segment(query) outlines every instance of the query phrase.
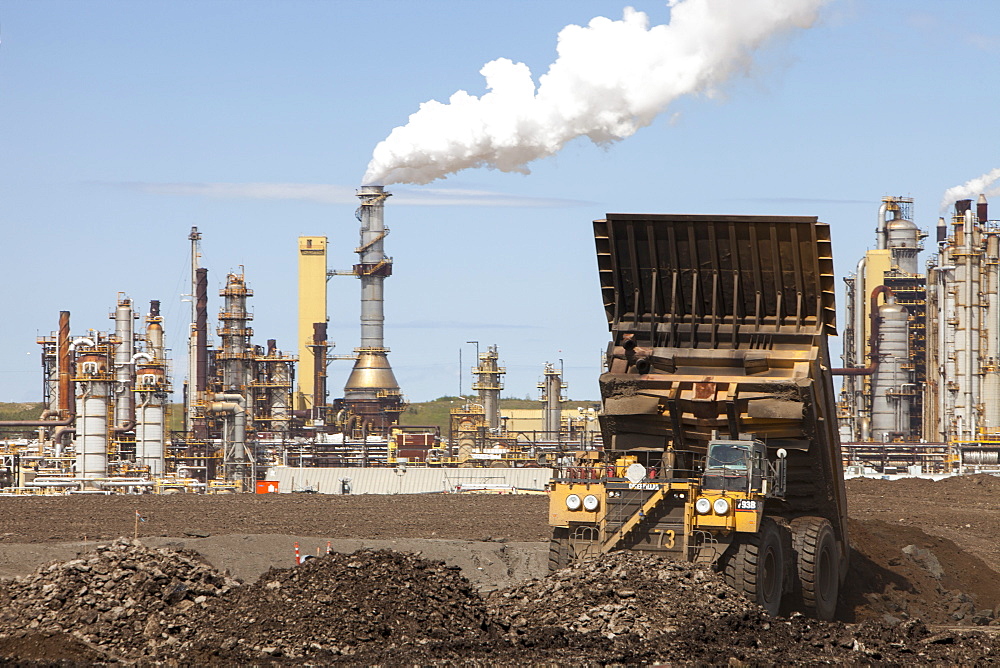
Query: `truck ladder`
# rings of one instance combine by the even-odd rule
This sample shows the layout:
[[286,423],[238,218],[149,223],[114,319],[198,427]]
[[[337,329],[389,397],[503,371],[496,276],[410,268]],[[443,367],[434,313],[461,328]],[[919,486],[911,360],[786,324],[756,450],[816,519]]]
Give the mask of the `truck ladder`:
[[649,497],[640,509],[634,514],[609,538],[601,546],[602,553],[607,553],[616,547],[626,535],[627,535],[658,505],[666,498],[666,492],[670,489],[670,485],[662,486]]

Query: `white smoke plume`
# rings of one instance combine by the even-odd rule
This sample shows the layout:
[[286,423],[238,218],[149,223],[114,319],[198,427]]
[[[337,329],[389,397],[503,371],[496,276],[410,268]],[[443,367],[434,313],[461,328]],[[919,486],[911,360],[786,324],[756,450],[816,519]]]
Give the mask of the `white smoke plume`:
[[648,125],[678,97],[693,93],[711,93],[733,73],[750,67],[753,51],[775,36],[796,28],[809,28],[825,0],[671,0],[669,24],[650,26],[647,14],[628,7],[620,21],[597,16],[585,27],[570,24],[558,33],[557,58],[536,85],[527,65],[502,58],[489,62],[481,70],[488,91],[479,98],[459,89],[446,104],[433,100],[421,104],[405,126],[397,127],[375,148],[362,184],[427,183],[467,168],[488,167],[507,172],[529,173],[526,163],[555,154],[570,140],[583,136],[602,146],[626,138]]
[[955,186],[946,190],[942,198],[940,208],[942,212],[946,210],[959,200],[976,198],[980,193],[989,196],[994,196],[1000,194],[1000,187],[997,183],[1000,178],[1000,168],[996,168],[961,185]]

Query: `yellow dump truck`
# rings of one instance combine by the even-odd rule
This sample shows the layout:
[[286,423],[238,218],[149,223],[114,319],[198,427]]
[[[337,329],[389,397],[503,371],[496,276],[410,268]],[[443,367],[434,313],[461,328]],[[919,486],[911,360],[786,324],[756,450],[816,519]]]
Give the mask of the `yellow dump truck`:
[[611,214],[594,223],[601,287],[612,340],[607,349],[606,372],[601,375],[603,452],[562,459],[550,494],[551,569],[617,549],[635,550],[715,565],[729,583],[772,613],[798,609],[822,619],[833,618],[848,559],[846,503],[827,339],[835,333],[835,287],[829,227],[812,217]]

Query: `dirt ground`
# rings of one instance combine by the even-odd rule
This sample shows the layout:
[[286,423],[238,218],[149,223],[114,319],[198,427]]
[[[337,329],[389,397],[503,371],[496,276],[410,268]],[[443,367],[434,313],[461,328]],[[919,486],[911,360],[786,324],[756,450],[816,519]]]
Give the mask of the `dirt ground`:
[[[223,496],[83,496],[40,498],[0,498],[0,578],[23,577],[45,562],[70,560],[115,536],[133,536],[139,512],[138,534],[146,547],[194,550],[216,569],[251,584],[270,569],[292,567],[294,542],[304,554],[324,553],[327,548],[346,554],[361,549],[387,549],[445,562],[463,575],[480,594],[501,594],[545,577],[548,532],[545,497],[483,495],[341,496],[278,494]],[[854,652],[875,642],[904,647],[907,634],[925,644],[951,646],[973,653],[933,655],[962,663],[1000,649],[983,640],[971,650],[965,640],[948,635],[950,628],[1000,628],[1000,548],[994,540],[1000,530],[1000,477],[970,476],[939,481],[854,479],[848,482],[852,563],[837,614],[842,623],[863,624],[864,633],[844,636]],[[35,661],[32,647],[75,647],[73,656],[85,656],[89,649],[70,637],[38,635],[6,637],[0,644],[3,656]],[[832,642],[854,627],[798,627],[792,618],[793,631],[816,642]],[[773,636],[766,622],[744,616],[744,624],[762,639]],[[881,663],[879,652],[836,658],[846,662]],[[728,633],[736,629],[701,626],[691,634]],[[569,648],[582,639],[559,637]]]

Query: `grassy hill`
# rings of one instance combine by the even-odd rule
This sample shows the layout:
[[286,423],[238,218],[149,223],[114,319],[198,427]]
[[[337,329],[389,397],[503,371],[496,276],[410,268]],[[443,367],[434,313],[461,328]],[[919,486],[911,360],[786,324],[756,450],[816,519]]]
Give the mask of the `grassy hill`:
[[[411,403],[401,416],[401,423],[406,425],[439,426],[443,436],[447,436],[451,410],[460,406],[467,401],[476,402],[477,397],[463,398],[455,396],[444,396],[431,401]],[[42,402],[10,403],[0,402],[0,420],[37,420],[45,406]],[[515,398],[503,398],[500,403],[502,409],[539,409],[543,407],[541,401]],[[179,430],[183,427],[183,405],[171,403],[168,407],[168,431]],[[564,410],[575,411],[576,407],[593,405],[597,401],[580,400],[563,403]]]
[[40,402],[6,403],[0,401],[0,420],[38,420],[44,408],[44,403]]
[[[401,416],[401,425],[427,425],[440,427],[442,436],[447,437],[451,410],[460,406],[467,401],[474,403],[478,401],[478,397],[473,397],[464,399],[456,396],[444,396],[431,401],[411,403]],[[502,398],[500,402],[501,409],[543,409],[542,401],[512,398]],[[577,406],[589,406],[599,402],[586,400],[570,401],[563,404],[563,409],[575,411]]]

